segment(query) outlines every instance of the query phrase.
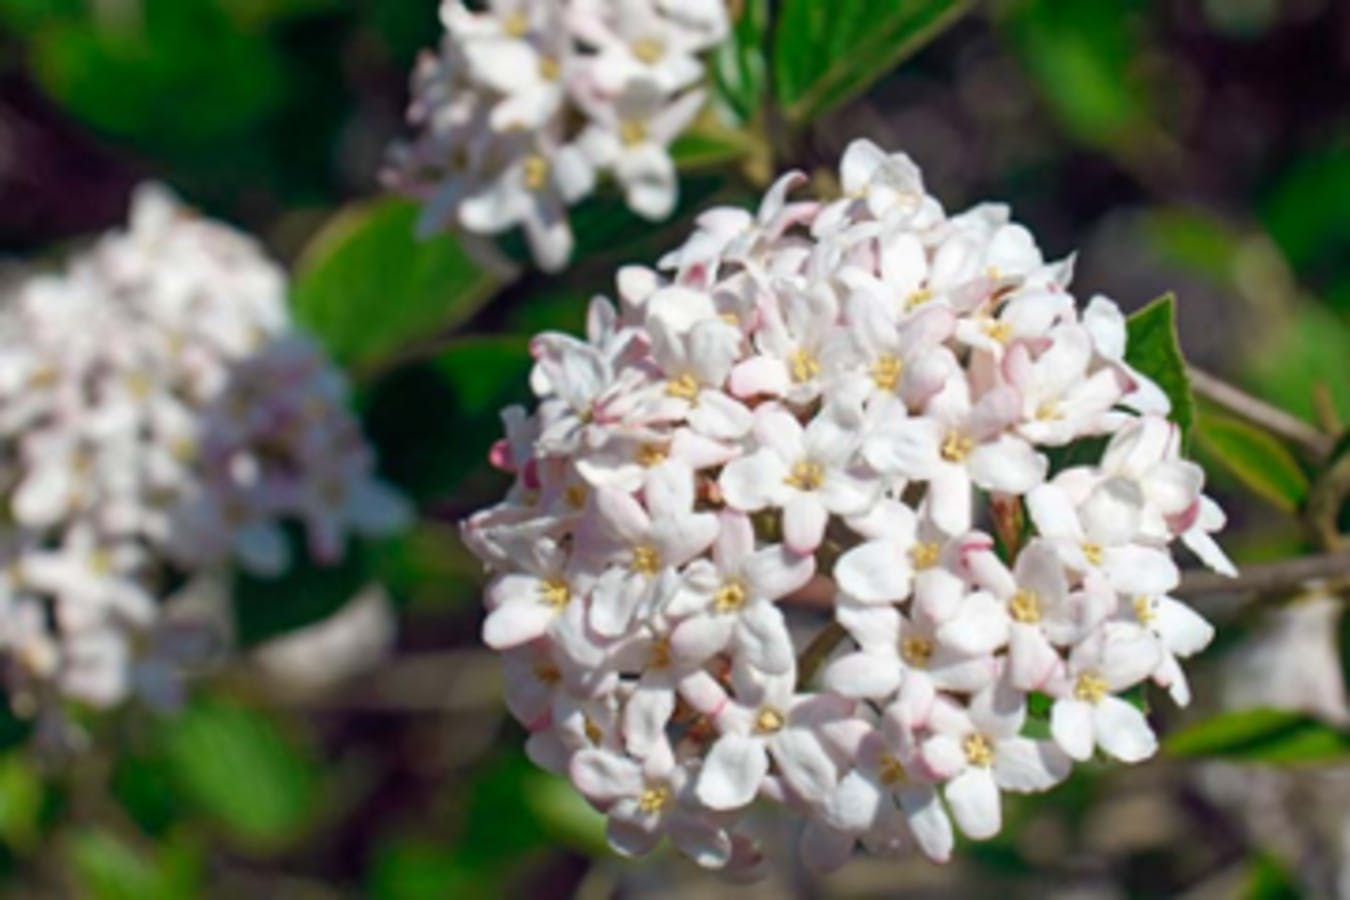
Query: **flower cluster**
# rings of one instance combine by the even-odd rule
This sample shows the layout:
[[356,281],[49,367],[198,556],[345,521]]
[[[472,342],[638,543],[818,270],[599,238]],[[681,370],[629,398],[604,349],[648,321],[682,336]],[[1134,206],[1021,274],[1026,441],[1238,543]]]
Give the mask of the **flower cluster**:
[[251,240],[221,225],[193,217],[160,188],[145,187],[136,196],[129,230],[108,235],[59,273],[33,275],[17,285],[0,307],[0,645],[11,695],[69,695],[97,704],[112,704],[136,686],[142,656],[158,651],[164,597],[185,580],[220,577],[234,562],[259,575],[278,575],[291,565],[284,522],[298,522],[306,533],[309,552],[322,563],[340,559],[348,533],[384,533],[406,517],[402,500],[373,477],[373,460],[345,403],[344,382],[316,346],[290,330],[283,274]]
[[[1150,679],[1185,704],[1188,687],[1178,660],[1206,646],[1211,626],[1168,592],[1179,584],[1171,549],[1177,538],[1214,569],[1232,571],[1210,534],[1224,523],[1196,465],[1182,460],[1166,394],[1125,361],[1126,322],[1114,302],[1097,296],[1081,311],[1067,290],[1071,263],[1046,263],[1029,232],[995,204],[946,215],[909,158],[858,140],[841,160],[842,199],[793,203],[788,193],[806,179],[789,173],[770,188],[756,214],[721,208],[705,212],[688,241],[651,268],[620,270],[618,310],[600,298],[592,306],[585,340],[549,332],[533,339],[535,413],[512,407],[492,460],[515,477],[508,498],[465,522],[465,540],[491,569],[483,640],[505,656],[509,709],[530,732],[528,751],[608,813],[610,841],[622,854],[643,854],[664,835],[702,866],[744,868],[757,859],[742,813],[759,797],[804,814],[803,856],[821,869],[841,865],[859,843],[878,854],[916,849],[938,861],[952,852],[954,827],[977,839],[1000,830],[1000,793],[1045,791],[1097,751],[1129,763],[1151,756],[1157,743],[1144,714],[1126,693]],[[799,659],[783,606],[796,601],[831,610],[830,632],[847,640],[817,676]]]
[[655,221],[669,216],[676,201],[676,172],[668,147],[699,113],[704,103],[702,53],[719,43],[729,30],[724,0],[491,0],[485,12],[472,11],[460,0],[444,0],[441,15],[446,31],[439,54],[424,53],[413,72],[409,122],[418,131],[414,141],[394,147],[386,182],[425,203],[420,229],[427,232],[453,226],[478,235],[494,235],[521,225],[538,265],[551,271],[565,266],[574,245],[566,210],[592,191],[599,171],[613,175],[633,212]]

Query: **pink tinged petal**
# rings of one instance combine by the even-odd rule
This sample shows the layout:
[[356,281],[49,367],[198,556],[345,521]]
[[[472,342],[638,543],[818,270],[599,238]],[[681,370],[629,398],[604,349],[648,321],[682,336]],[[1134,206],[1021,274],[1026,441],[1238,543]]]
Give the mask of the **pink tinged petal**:
[[1103,554],[1102,570],[1113,586],[1121,593],[1150,596],[1168,593],[1180,583],[1180,573],[1168,552],[1139,545],[1127,545],[1118,547],[1107,547]]
[[930,418],[913,418],[879,428],[863,442],[862,453],[868,464],[880,472],[912,479],[925,479],[940,462],[939,449],[942,438],[941,425]]
[[754,553],[756,541],[753,524],[747,515],[733,510],[724,510],[719,515],[719,534],[713,549],[713,557],[718,569],[723,572],[735,571]]
[[1206,647],[1211,641],[1215,633],[1213,626],[1186,604],[1168,597],[1159,598],[1153,611],[1156,618],[1152,624],[1170,652],[1183,657],[1193,655]]
[[660,551],[665,566],[680,566],[707,550],[716,539],[719,528],[716,513],[707,512],[682,515],[655,521],[652,536]]
[[912,571],[906,548],[890,541],[878,540],[867,542],[848,551],[836,563],[834,577],[839,587],[853,598],[866,603],[888,603],[902,600],[909,595],[912,585]]
[[1217,543],[1207,533],[1194,527],[1182,535],[1182,540],[1185,544],[1206,566],[1220,574],[1230,577],[1236,577],[1238,573],[1235,566]]
[[698,396],[698,400],[687,416],[690,426],[702,434],[715,439],[731,441],[744,437],[751,429],[753,417],[750,411],[742,404],[720,391],[704,390]]
[[1004,681],[1000,682],[977,693],[970,699],[968,711],[971,720],[980,731],[992,737],[1008,737],[1021,731],[1026,718],[1026,699],[1023,694]]
[[727,865],[732,855],[732,841],[724,829],[688,815],[672,815],[666,826],[667,833],[678,850],[704,869],[719,869]]
[[981,592],[967,597],[962,609],[954,619],[943,624],[936,633],[939,641],[962,653],[977,655],[989,654],[1009,640],[1009,618],[1004,606],[988,594]]
[[798,554],[781,545],[766,548],[757,552],[747,560],[740,569],[747,588],[752,596],[771,601],[790,595],[805,586],[815,574],[815,556]]
[[780,396],[788,391],[792,382],[785,362],[778,358],[766,356],[755,356],[736,365],[729,376],[728,387],[732,394],[738,397],[747,398],[758,396]]
[[1122,623],[1113,623],[1102,634],[1099,663],[1100,673],[1111,691],[1119,691],[1144,681],[1155,671],[1162,658],[1162,652],[1157,638],[1151,632],[1139,627]]
[[917,609],[935,622],[943,622],[956,615],[966,594],[966,583],[961,577],[945,568],[933,568],[919,573],[915,580],[915,600]]
[[650,469],[644,483],[644,496],[651,519],[655,521],[687,514],[693,505],[695,497],[694,474],[688,467],[673,461],[667,461]]
[[966,835],[977,840],[987,839],[997,834],[1001,828],[1001,810],[999,793],[990,769],[974,767],[968,769],[950,781],[946,786],[944,794],[953,817],[957,824]]
[[626,749],[636,757],[646,757],[655,745],[665,740],[664,729],[675,709],[675,692],[672,688],[661,685],[640,682],[624,707],[623,724]]
[[861,470],[827,469],[819,494],[822,501],[826,508],[835,514],[843,516],[855,516],[865,514],[876,500],[880,486],[874,475]]
[[592,594],[589,615],[590,626],[602,637],[620,637],[625,633],[636,612],[645,592],[645,580],[616,569],[610,569],[597,584]]
[[1045,791],[1067,778],[1072,768],[1071,760],[1056,743],[1048,741],[1038,741],[1020,737],[1015,737],[999,741],[996,748],[993,769],[994,779],[997,785],[1004,790],[1019,793],[1035,793]]
[[797,493],[784,506],[782,519],[785,543],[792,550],[801,554],[813,553],[823,540],[829,513],[816,495],[808,493]]
[[697,783],[696,795],[703,804],[714,810],[729,810],[745,806],[753,800],[769,769],[769,757],[762,741],[739,734],[724,734],[714,744],[705,761]]
[[963,534],[970,529],[972,518],[972,485],[964,466],[941,464],[930,474],[928,499],[930,515],[934,523],[946,534],[955,535]]
[[919,848],[930,860],[941,863],[949,860],[954,844],[954,835],[951,822],[936,793],[930,789],[911,789],[901,793],[899,799],[910,829]]
[[875,655],[862,652],[856,652],[840,657],[829,664],[822,677],[825,688],[842,696],[854,699],[880,699],[892,695],[900,685],[901,671],[898,665]]
[[790,491],[784,481],[789,473],[787,467],[780,457],[768,449],[763,449],[749,456],[734,460],[724,468],[719,478],[719,487],[727,503],[735,509],[750,512],[755,512],[780,503]]
[[820,803],[826,800],[837,784],[838,774],[836,766],[813,733],[804,728],[789,727],[771,737],[768,743],[769,749],[778,768],[787,783],[798,796],[810,803]]
[[842,598],[835,608],[836,619],[858,643],[862,649],[870,653],[894,656],[901,629],[901,617],[898,609],[892,606],[863,605],[849,602]]
[[596,510],[605,526],[624,542],[632,544],[639,544],[646,541],[653,522],[640,503],[629,494],[613,488],[602,487],[595,490],[594,499]]
[[1142,712],[1127,701],[1108,695],[1097,703],[1093,711],[1093,723],[1097,742],[1108,755],[1127,763],[1137,763],[1152,756],[1157,750],[1157,740]]
[[556,611],[544,603],[527,600],[518,600],[501,604],[488,615],[483,624],[482,640],[490,647],[499,651],[527,643],[544,635],[556,617]]
[[1094,745],[1093,706],[1087,702],[1065,698],[1054,701],[1051,712],[1051,734],[1055,741],[1072,759],[1086,761],[1091,757]]
[[1040,534],[1050,538],[1081,541],[1082,531],[1076,510],[1068,494],[1056,485],[1044,484],[1035,487],[1027,494],[1026,501],[1029,515]]
[[735,617],[722,615],[701,615],[686,620],[675,627],[670,637],[670,648],[676,659],[685,664],[700,664],[726,649],[735,631]]
[[1123,544],[1133,540],[1138,533],[1145,499],[1135,482],[1121,478],[1111,478],[1104,481],[1095,488],[1081,506],[1080,511],[1081,521],[1089,539],[1100,544],[1111,545]]
[[1062,668],[1062,658],[1038,627],[1028,624],[1014,624],[1010,631],[1009,664],[1009,677],[1014,686],[1022,690],[1039,690],[1044,688]]
[[749,606],[741,613],[735,634],[737,643],[742,652],[744,662],[752,667],[768,674],[785,674],[792,670],[795,660],[793,644],[782,612],[770,602],[759,602]]
[[984,490],[1016,494],[1025,494],[1044,480],[1048,465],[1046,458],[1037,452],[1025,441],[1011,435],[1003,435],[993,441],[979,445],[971,453],[967,461],[972,480]]
[[959,739],[951,734],[940,733],[930,738],[923,743],[920,750],[920,757],[930,772],[938,779],[950,779],[967,769],[967,760]]
[[883,795],[877,784],[855,769],[845,775],[827,801],[824,812],[825,820],[831,827],[857,834],[870,830],[876,821],[883,799]]
[[756,411],[754,429],[756,439],[765,447],[771,450],[782,460],[790,463],[803,457],[806,452],[806,435],[801,425],[795,417],[780,405],[776,404],[761,405]]
[[643,780],[640,766],[634,761],[609,751],[593,749],[585,749],[575,754],[569,766],[569,776],[576,789],[592,800],[603,803],[637,795],[643,789]]

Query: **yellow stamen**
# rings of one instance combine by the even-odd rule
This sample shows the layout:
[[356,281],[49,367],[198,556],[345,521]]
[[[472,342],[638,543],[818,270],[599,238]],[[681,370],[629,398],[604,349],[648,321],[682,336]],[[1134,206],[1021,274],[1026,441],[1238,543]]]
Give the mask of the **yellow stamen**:
[[984,324],[982,329],[987,336],[1000,343],[1006,343],[1012,335],[1012,328],[1010,324],[1002,321],[991,319]]
[[901,640],[901,655],[905,662],[917,668],[926,667],[930,660],[934,651],[934,645],[931,640],[921,637],[908,637]]
[[725,584],[715,593],[713,600],[713,607],[715,612],[723,614],[739,611],[744,605],[747,598],[747,593],[741,582],[733,581]]
[[525,158],[522,164],[522,175],[524,184],[527,189],[533,191],[539,191],[546,185],[549,173],[549,162],[541,155],[535,154]]
[[650,545],[643,545],[633,548],[632,555],[631,570],[638,574],[653,576],[660,572],[663,564],[658,550]]
[[1144,596],[1137,596],[1132,600],[1133,609],[1138,620],[1142,624],[1146,626],[1150,625],[1156,621],[1157,617],[1157,613],[1153,602],[1151,598]]
[[911,563],[915,570],[925,570],[933,567],[938,563],[942,549],[937,542],[918,542],[909,551]]
[[654,669],[663,669],[670,666],[672,659],[672,654],[669,639],[661,636],[652,643],[648,656],[648,667]]
[[570,599],[570,587],[564,580],[554,578],[545,580],[540,584],[539,591],[542,603],[554,609],[561,609],[566,606]]
[[1009,612],[1014,621],[1024,624],[1035,624],[1041,622],[1041,605],[1039,595],[1034,591],[1027,589],[1018,589],[1009,602]]
[[656,38],[642,38],[632,43],[630,49],[634,57],[648,65],[654,64],[660,60],[665,52],[664,44]]
[[645,788],[639,796],[638,805],[640,811],[650,814],[659,812],[669,804],[671,799],[671,792],[669,786],[659,785]]
[[699,384],[694,376],[686,373],[668,381],[665,388],[665,393],[670,396],[689,401],[694,400],[699,391]]
[[585,506],[588,494],[588,490],[586,486],[582,484],[574,484],[567,487],[564,491],[564,500],[571,508],[579,510]]
[[501,23],[503,31],[509,36],[515,38],[519,38],[523,36],[527,33],[529,26],[528,18],[522,13],[518,12],[514,12],[505,16]]
[[560,66],[557,60],[547,56],[540,56],[539,61],[538,69],[540,77],[547,81],[555,81],[559,78],[560,72]]
[[974,447],[974,440],[962,432],[953,431],[947,434],[940,447],[940,455],[946,462],[957,463],[964,461]]
[[934,297],[934,292],[929,288],[925,287],[921,287],[910,293],[904,302],[904,307],[906,311],[912,310],[930,301]]
[[1108,688],[1106,681],[1094,673],[1084,672],[1078,676],[1073,690],[1074,696],[1077,700],[1095,704],[1101,700],[1107,692]]
[[885,391],[894,391],[900,381],[904,368],[902,360],[890,354],[884,354],[875,361],[871,368],[871,375],[874,382],[879,389]]
[[1059,403],[1052,401],[1048,401],[1039,405],[1035,411],[1035,418],[1040,421],[1045,421],[1058,420],[1063,418],[1063,412]]
[[593,745],[599,745],[604,737],[603,731],[595,722],[588,717],[584,717],[584,733],[588,741]]
[[762,734],[772,734],[777,732],[785,726],[785,717],[780,711],[771,707],[764,707],[759,712],[756,718],[754,727],[756,732]]
[[637,462],[644,467],[651,468],[663,462],[669,456],[666,448],[658,444],[650,443],[643,443],[638,449],[636,456]]
[[973,733],[966,736],[962,742],[962,749],[970,765],[986,769],[992,765],[994,757],[994,749],[991,741],[984,734]]
[[562,674],[559,668],[553,663],[546,661],[540,661],[533,666],[533,673],[536,679],[542,683],[548,685],[554,685],[558,683],[562,680]]
[[619,138],[623,145],[631,147],[645,142],[648,137],[648,132],[645,124],[638,120],[623,120],[619,126]]
[[800,460],[794,464],[789,474],[784,479],[785,483],[802,491],[816,491],[822,486],[824,479],[824,468],[820,463],[809,460]]
[[1083,555],[1088,564],[1092,566],[1100,566],[1103,561],[1103,549],[1100,544],[1089,542],[1084,542],[1081,547]]
[[907,772],[902,762],[892,754],[884,754],[880,760],[878,772],[880,779],[884,785],[891,786],[903,785],[909,781]]
[[792,379],[798,383],[804,383],[820,374],[820,362],[807,350],[799,347],[788,359]]

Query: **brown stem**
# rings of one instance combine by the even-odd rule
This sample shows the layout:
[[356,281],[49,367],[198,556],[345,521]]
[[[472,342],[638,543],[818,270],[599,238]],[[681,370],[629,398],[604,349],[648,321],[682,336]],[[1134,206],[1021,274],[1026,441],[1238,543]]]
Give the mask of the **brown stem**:
[[1174,592],[1177,596],[1190,597],[1223,593],[1270,593],[1297,589],[1308,581],[1323,579],[1350,580],[1350,552],[1339,552],[1269,563],[1244,566],[1237,577],[1232,578],[1201,570],[1184,573],[1180,587]]
[[1220,379],[1193,366],[1187,366],[1187,372],[1191,386],[1195,393],[1279,437],[1299,446],[1317,460],[1325,459],[1333,450],[1334,440],[1306,421],[1247,393]]
[[823,662],[848,634],[836,621],[830,621],[810,642],[803,650],[798,661],[798,689],[803,690],[808,686]]

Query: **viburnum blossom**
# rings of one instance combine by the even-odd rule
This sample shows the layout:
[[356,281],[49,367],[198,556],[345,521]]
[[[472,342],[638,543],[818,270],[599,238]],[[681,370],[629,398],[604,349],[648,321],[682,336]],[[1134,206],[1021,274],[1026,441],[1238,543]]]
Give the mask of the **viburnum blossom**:
[[[1068,288],[1071,265],[1045,261],[1030,233],[994,204],[947,216],[910,159],[859,140],[846,150],[840,179],[848,196],[828,203],[788,200],[805,178],[791,172],[770,188],[756,215],[724,208],[703,213],[688,243],[663,257],[660,271],[628,266],[619,275],[619,307],[595,300],[586,341],[550,333],[534,339],[536,411],[506,410],[507,436],[490,455],[515,481],[504,501],[467,519],[463,537],[491,570],[485,640],[507,653],[510,706],[530,733],[531,753],[609,814],[612,842],[625,855],[648,850],[663,833],[702,865],[739,871],[756,864],[747,808],[762,800],[804,817],[802,859],[819,868],[841,865],[857,849],[948,858],[956,830],[980,840],[1001,829],[1001,794],[1047,791],[1097,750],[1126,763],[1148,758],[1158,745],[1137,697],[1151,679],[1184,704],[1189,694],[1179,660],[1204,648],[1214,631],[1176,596],[1179,544],[1220,572],[1233,568],[1209,535],[1223,523],[1198,467],[1183,460],[1165,392],[1125,362],[1124,316],[1099,296],[1082,314]],[[816,641],[793,640],[823,607],[834,619]]]
[[161,188],[149,185],[136,192],[129,229],[109,234],[59,272],[31,275],[0,300],[0,620],[0,647],[11,700],[21,706],[65,693],[98,705],[114,703],[133,689],[167,690],[143,677],[187,656],[186,616],[170,616],[168,595],[215,595],[234,566],[260,576],[278,576],[293,565],[285,524],[300,526],[307,555],[326,565],[342,560],[350,534],[379,535],[399,527],[409,513],[403,500],[373,475],[374,460],[347,405],[344,380],[315,344],[290,328],[284,274],[253,241],[223,225],[197,217]]
[[444,0],[440,16],[446,30],[439,53],[424,52],[413,73],[409,123],[417,132],[411,141],[393,146],[384,181],[425,204],[418,229],[424,233],[455,227],[475,235],[496,235],[521,226],[536,263],[545,270],[561,270],[571,256],[574,240],[566,210],[593,191],[599,174],[611,174],[633,212],[652,221],[669,217],[677,201],[677,177],[669,146],[700,113],[704,105],[702,56],[724,39],[730,26],[723,0],[672,3],[655,0],[491,0],[483,11],[472,10],[463,0]]

